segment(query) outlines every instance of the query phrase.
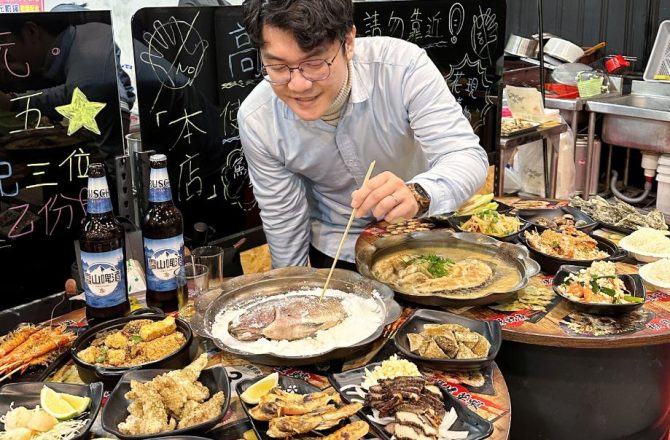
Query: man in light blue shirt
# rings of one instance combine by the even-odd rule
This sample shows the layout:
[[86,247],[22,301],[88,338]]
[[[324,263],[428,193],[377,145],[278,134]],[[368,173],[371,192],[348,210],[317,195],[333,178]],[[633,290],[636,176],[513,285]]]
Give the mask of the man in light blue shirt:
[[[251,39],[260,50],[265,81],[258,85],[241,105],[238,115],[241,140],[271,253],[273,266],[306,265],[309,258],[313,266],[327,266],[335,254],[352,209],[359,208],[341,255],[339,267],[354,268],[354,243],[364,227],[376,218],[389,221],[452,211],[479,189],[486,177],[488,164],[486,154],[439,71],[423,50],[411,43],[387,37],[355,38],[352,0],[246,0],[244,4],[245,25]],[[361,188],[368,166],[375,159],[376,165],[371,179]]]

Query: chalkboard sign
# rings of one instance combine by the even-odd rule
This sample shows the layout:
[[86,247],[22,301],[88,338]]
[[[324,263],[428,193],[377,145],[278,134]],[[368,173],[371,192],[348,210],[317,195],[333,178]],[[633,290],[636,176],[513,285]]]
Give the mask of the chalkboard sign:
[[[249,184],[246,165],[240,145],[236,116],[239,105],[260,80],[258,51],[253,48],[243,27],[242,6],[201,8],[143,8],[137,12],[132,21],[143,149],[151,149],[167,154],[173,194],[185,217],[187,236],[194,222],[203,221],[215,227],[218,237],[239,232],[261,224]],[[387,35],[411,41],[424,48],[441,71],[487,151],[495,152],[499,108],[495,105],[502,66],[497,64],[503,53],[505,1],[470,0],[466,2],[441,1],[366,2],[355,4],[355,21],[359,36]]]
[[369,36],[391,36],[412,42],[423,48],[442,73],[452,93],[463,108],[464,113],[487,152],[494,153],[497,148],[497,126],[501,107],[496,105],[501,77],[504,45],[506,14],[506,2],[502,0],[433,1],[421,0],[417,1],[387,1],[355,3],[355,21],[358,37]]
[[216,229],[213,238],[225,236],[260,225],[260,219],[249,181],[246,162],[242,154],[236,118],[239,105],[260,80],[257,50],[252,48],[242,24],[242,7],[205,8],[142,8],[133,16],[132,25],[143,150],[153,150],[167,154],[169,173],[175,201],[184,215],[186,236],[190,234],[193,223],[204,222]]
[[[75,259],[73,243],[85,212],[88,163],[103,161],[112,166],[114,156],[124,152],[115,53],[109,12],[91,12],[60,13],[0,14],[0,183],[0,278],[3,284],[1,304],[4,308],[63,290],[64,281],[71,276],[71,266]],[[107,168],[113,177],[114,168]]]

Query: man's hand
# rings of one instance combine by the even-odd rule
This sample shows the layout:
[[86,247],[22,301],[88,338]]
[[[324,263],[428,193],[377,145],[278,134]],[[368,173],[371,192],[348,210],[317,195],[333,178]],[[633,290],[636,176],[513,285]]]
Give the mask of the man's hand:
[[383,219],[390,223],[406,219],[413,218],[419,210],[419,206],[412,193],[407,187],[404,181],[389,171],[385,171],[369,180],[364,186],[352,193],[352,201],[351,206],[357,209],[356,217],[360,218],[367,215],[370,211],[374,217],[378,219]]

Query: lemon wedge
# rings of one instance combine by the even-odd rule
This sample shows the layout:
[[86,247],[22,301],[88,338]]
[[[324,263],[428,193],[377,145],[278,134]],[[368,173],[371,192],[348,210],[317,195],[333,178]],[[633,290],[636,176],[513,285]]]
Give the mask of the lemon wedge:
[[278,385],[279,377],[277,371],[261,379],[252,385],[240,395],[241,400],[248,404],[258,404],[261,397],[269,393],[272,389]]
[[73,395],[65,393],[58,393],[60,397],[76,410],[78,416],[88,409],[91,401],[90,397]]
[[55,391],[45,386],[41,389],[40,398],[40,405],[44,411],[61,421],[70,419],[77,416],[77,410],[74,408]]
[[248,430],[243,433],[243,439],[246,440],[258,440],[256,434],[255,436],[255,432],[252,430]]

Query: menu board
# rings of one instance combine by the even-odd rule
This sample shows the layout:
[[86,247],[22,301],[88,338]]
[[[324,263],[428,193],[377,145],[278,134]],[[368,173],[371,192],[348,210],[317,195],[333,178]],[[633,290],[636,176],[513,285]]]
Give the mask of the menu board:
[[0,302],[5,308],[63,290],[64,281],[71,276],[71,266],[75,259],[73,244],[86,209],[87,164],[95,161],[107,163],[110,176],[114,176],[114,156],[123,153],[123,139],[110,12],[90,12],[62,13],[0,14],[0,183],[0,276],[3,282],[3,294]]
[[261,224],[248,177],[247,166],[242,153],[237,124],[237,111],[241,102],[260,80],[258,51],[253,48],[242,24],[242,7],[237,7],[206,8],[142,8],[133,16],[132,27],[143,151],[152,150],[168,155],[168,169],[175,202],[184,216],[186,236],[190,235],[194,222],[205,222],[216,231],[209,238],[223,237]]

